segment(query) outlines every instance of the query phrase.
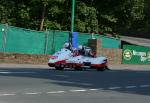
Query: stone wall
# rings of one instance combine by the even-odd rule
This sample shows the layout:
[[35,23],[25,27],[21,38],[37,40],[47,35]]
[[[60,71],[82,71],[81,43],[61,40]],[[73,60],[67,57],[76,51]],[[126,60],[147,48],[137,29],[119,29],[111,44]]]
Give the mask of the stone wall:
[[[50,55],[36,55],[26,54],[10,53],[0,53],[0,63],[12,63],[27,64],[47,64],[49,56]],[[100,56],[104,56],[108,58],[108,64],[121,64],[121,58],[122,52],[121,54],[122,50],[120,49],[104,49],[100,48],[97,53],[99,53],[96,55]]]
[[49,55],[37,55],[25,54],[11,53],[0,53],[0,63],[14,63],[25,64],[23,63],[28,64],[47,64],[48,59]]
[[120,49],[106,49],[102,48],[101,44],[101,40],[99,39],[89,39],[88,42],[88,46],[92,48],[92,51],[93,49],[95,53],[96,51],[96,56],[104,56],[108,58],[108,63],[113,64],[121,64],[122,58],[122,50]]
[[98,56],[104,56],[108,58],[108,65],[109,63],[112,64],[121,64],[122,58],[122,50],[120,49],[108,49],[100,48],[98,54]]

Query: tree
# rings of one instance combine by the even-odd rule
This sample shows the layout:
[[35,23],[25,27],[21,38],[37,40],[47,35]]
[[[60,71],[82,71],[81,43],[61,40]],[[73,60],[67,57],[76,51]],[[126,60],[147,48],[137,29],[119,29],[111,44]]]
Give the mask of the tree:
[[77,2],[76,16],[75,23],[75,29],[76,31],[85,32],[96,32],[97,34],[98,30],[98,25],[97,14],[97,10],[93,7],[88,6],[83,2]]
[[15,21],[16,22],[15,14],[14,16],[15,11],[14,13],[15,9],[15,2],[14,1],[6,0],[1,0],[0,3],[0,23],[6,23],[14,25],[16,25]]
[[[149,5],[150,5],[150,1],[148,0],[74,0],[76,1],[75,12],[75,31],[82,32],[111,32],[109,33],[117,32],[122,33],[125,31],[131,31],[131,29],[134,33],[135,31],[140,32],[140,31],[149,32],[150,30],[150,13],[149,15],[150,10]],[[11,25],[26,28],[38,30],[44,30],[47,28],[53,30],[63,30],[68,31],[70,30],[71,22],[71,0],[0,0],[0,23],[7,23]]]
[[145,4],[144,8],[145,6],[144,10],[145,18],[144,19],[145,29],[143,30],[150,32],[150,18],[149,20],[150,16],[150,9],[149,4],[150,6],[150,0],[145,0],[144,6]]
[[119,18],[117,24],[118,22],[118,26],[121,26],[125,28],[126,29],[134,28],[133,27],[133,25],[138,25],[137,22],[143,20],[144,16],[144,12],[143,14],[144,8],[144,0],[131,0],[133,1],[129,0],[126,0],[124,3],[123,1],[119,11],[116,12],[117,17]]

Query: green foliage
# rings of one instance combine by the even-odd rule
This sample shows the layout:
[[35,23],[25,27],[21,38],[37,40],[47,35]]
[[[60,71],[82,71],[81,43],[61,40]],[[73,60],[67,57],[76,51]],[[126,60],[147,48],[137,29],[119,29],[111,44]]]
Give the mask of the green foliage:
[[144,10],[145,17],[144,20],[146,21],[145,24],[145,31],[146,31],[150,32],[150,0],[145,0],[144,7],[145,7]]
[[98,22],[97,15],[97,11],[94,7],[90,7],[85,4],[86,3],[80,2],[79,1],[77,8],[77,17],[75,18],[78,18],[76,28],[77,32],[79,30],[80,31],[81,29],[81,32],[98,32]]
[[75,30],[82,32],[85,32],[86,28],[86,23],[85,22],[80,20],[81,19],[76,19]]
[[[75,31],[82,32],[94,32],[96,33],[101,31],[102,32],[107,32],[112,33],[116,32],[132,30],[139,31],[146,31],[146,32],[150,31],[150,9],[149,4],[150,6],[150,0],[74,0],[76,1],[75,6]],[[70,30],[71,22],[71,12],[72,0],[0,0],[0,23],[7,23],[11,25],[21,27],[39,30],[42,20],[43,20],[44,25],[43,23],[44,29],[42,30],[49,29],[55,29],[68,31]]]
[[16,17],[15,19],[13,14],[15,9],[15,3],[12,1],[5,0],[1,0],[0,3],[0,23],[7,23],[15,25],[14,22],[16,21]]
[[46,18],[44,27],[46,28],[50,28],[52,30],[61,30],[61,25],[55,21],[50,21],[47,19]]

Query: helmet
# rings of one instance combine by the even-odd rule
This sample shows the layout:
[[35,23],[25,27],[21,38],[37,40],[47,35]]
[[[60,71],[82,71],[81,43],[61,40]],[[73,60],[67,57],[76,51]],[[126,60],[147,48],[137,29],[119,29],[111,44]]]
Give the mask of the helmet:
[[73,51],[77,50],[77,48],[72,48]]
[[83,47],[84,46],[80,45],[78,47],[79,50],[83,49]]
[[69,43],[68,42],[64,44],[64,48],[68,48],[69,47]]

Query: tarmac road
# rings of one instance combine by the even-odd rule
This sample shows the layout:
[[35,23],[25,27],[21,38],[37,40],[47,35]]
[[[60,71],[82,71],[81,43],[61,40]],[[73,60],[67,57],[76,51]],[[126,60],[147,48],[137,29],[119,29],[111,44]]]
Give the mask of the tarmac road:
[[110,65],[111,70],[102,72],[99,72],[95,70],[78,71],[70,70],[72,69],[67,69],[63,71],[59,71],[49,68],[45,65],[27,65],[21,64],[23,65],[7,64],[0,64],[0,103],[149,103],[150,99],[150,66],[138,66],[131,65],[133,66],[125,65]]

